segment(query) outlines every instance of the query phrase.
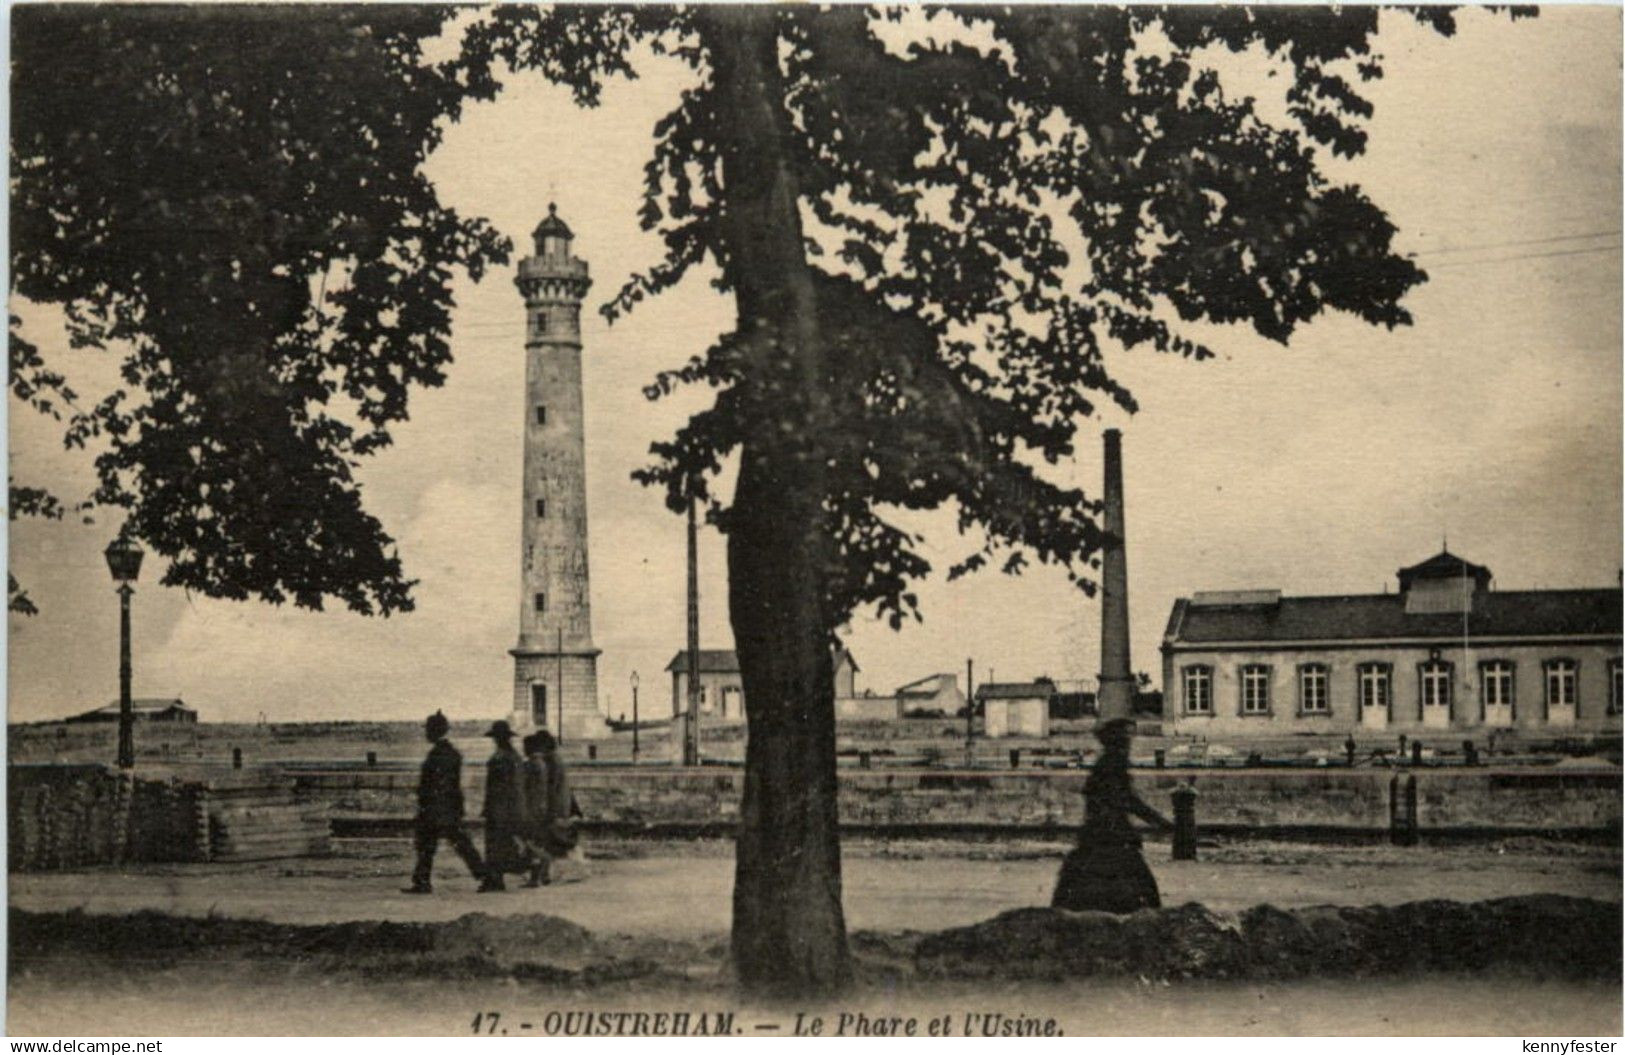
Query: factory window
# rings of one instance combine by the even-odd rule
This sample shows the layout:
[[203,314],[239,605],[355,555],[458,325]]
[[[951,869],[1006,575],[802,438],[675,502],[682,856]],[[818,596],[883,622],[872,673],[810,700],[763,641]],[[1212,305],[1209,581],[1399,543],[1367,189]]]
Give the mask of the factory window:
[[1548,710],[1553,707],[1572,707],[1577,709],[1577,664],[1572,660],[1564,658],[1548,660],[1545,664],[1546,686],[1546,703]]
[[1386,664],[1368,663],[1360,665],[1358,672],[1359,693],[1362,721],[1366,713],[1373,710],[1388,711],[1390,699],[1390,669]]
[[1620,657],[1615,657],[1609,661],[1610,675],[1610,687],[1609,714],[1618,715],[1625,709],[1625,665]]
[[540,683],[532,683],[531,688],[531,699],[532,723],[539,727],[545,727],[548,719],[547,706],[547,685]]
[[1245,665],[1241,671],[1241,715],[1268,715],[1270,711],[1270,669],[1267,665]]
[[1452,668],[1450,664],[1439,660],[1432,660],[1420,666],[1420,704],[1423,711],[1430,707],[1442,707],[1447,709],[1451,706]]
[[1515,671],[1514,663],[1505,660],[1495,660],[1480,663],[1481,701],[1484,707],[1511,707],[1514,703],[1515,681],[1514,675]]
[[1190,666],[1183,669],[1183,695],[1185,712],[1189,714],[1212,714],[1212,672],[1209,666]]
[[546,425],[547,421],[547,408],[543,405],[535,405],[535,419],[537,425]]
[[546,500],[541,498],[535,499],[535,514],[537,518],[545,518],[546,514]]
[[1330,713],[1328,684],[1329,676],[1327,667],[1322,664],[1307,664],[1299,667],[1300,713],[1323,715]]
[[546,611],[546,594],[539,592],[534,595],[534,608],[537,613],[542,613]]

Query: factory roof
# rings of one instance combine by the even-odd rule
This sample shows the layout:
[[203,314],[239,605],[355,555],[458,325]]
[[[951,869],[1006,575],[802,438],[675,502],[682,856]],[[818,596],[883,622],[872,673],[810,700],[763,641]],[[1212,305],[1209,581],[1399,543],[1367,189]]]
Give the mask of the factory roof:
[[1408,612],[1404,594],[1283,597],[1275,604],[1197,605],[1184,598],[1176,599],[1164,639],[1167,646],[1225,643],[1275,643],[1361,640],[1554,638],[1621,634],[1622,592],[1618,589],[1568,589],[1525,591],[1477,591],[1467,612]]
[[1447,579],[1472,579],[1482,587],[1486,587],[1493,576],[1489,568],[1468,561],[1445,550],[1420,563],[1399,570],[1397,574],[1401,591],[1408,589],[1412,583],[1418,580]]

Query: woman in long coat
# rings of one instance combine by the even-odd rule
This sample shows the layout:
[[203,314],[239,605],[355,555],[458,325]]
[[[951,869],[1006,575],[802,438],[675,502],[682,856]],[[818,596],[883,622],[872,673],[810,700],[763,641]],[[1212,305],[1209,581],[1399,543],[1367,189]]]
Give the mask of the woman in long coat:
[[531,873],[526,886],[535,887],[549,883],[551,860],[568,854],[576,845],[573,802],[566,771],[557,749],[557,740],[548,732],[542,729],[524,740],[526,756],[524,772],[527,811],[525,837],[531,853]]
[[1129,753],[1134,727],[1131,719],[1114,719],[1097,727],[1096,734],[1104,750],[1084,784],[1085,818],[1077,846],[1065,857],[1051,906],[1076,911],[1100,911],[1123,914],[1161,906],[1156,882],[1141,854],[1141,839],[1129,820],[1132,814],[1167,830],[1173,824],[1135,794],[1129,773]]
[[495,741],[494,751],[487,764],[484,814],[485,828],[485,860],[491,882],[496,889],[502,889],[502,874],[527,872],[529,862],[520,844],[526,815],[522,777],[523,761],[513,747],[513,732],[506,721],[496,721],[486,735]]

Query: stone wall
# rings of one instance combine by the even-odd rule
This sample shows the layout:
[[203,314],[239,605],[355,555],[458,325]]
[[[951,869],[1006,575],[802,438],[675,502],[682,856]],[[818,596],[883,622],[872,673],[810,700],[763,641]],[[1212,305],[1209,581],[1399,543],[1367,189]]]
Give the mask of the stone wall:
[[[1081,824],[1084,770],[964,771],[916,769],[870,770],[844,769],[840,772],[842,824],[852,828],[950,828],[1069,829]],[[1199,824],[1223,830],[1276,829],[1382,831],[1388,826],[1389,769],[1287,771],[1203,770],[1136,770],[1135,781],[1142,798],[1168,814],[1172,789],[1189,779],[1196,786]],[[1425,830],[1540,831],[1605,830],[1621,824],[1621,788],[1618,770],[1549,768],[1504,769],[1422,769],[1417,773],[1420,823]],[[621,825],[727,825],[736,819],[744,774],[733,768],[691,770],[577,766],[571,779],[588,821]],[[295,779],[301,799],[326,805],[340,818],[406,819],[414,812],[416,771],[299,772]],[[483,768],[471,765],[464,770],[469,817],[477,817],[483,796]]]

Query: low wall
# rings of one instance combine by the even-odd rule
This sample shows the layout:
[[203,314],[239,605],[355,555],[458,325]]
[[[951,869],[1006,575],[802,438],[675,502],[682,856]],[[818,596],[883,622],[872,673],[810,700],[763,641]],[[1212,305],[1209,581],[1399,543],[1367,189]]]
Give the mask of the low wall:
[[[841,770],[840,816],[843,826],[856,829],[1005,828],[1015,830],[1070,829],[1082,822],[1082,788],[1087,770],[964,771],[919,769]],[[1215,829],[1329,829],[1374,831],[1387,829],[1390,769],[1346,770],[1139,770],[1134,777],[1141,796],[1164,813],[1170,812],[1169,792],[1187,780],[1196,787],[1198,824]],[[1541,831],[1604,830],[1621,826],[1621,779],[1618,771],[1545,768],[1497,770],[1457,768],[1399,770],[1417,775],[1420,824],[1424,830]],[[617,826],[713,826],[730,824],[736,819],[744,774],[736,770],[629,769],[624,767],[578,767],[571,781],[588,822]],[[299,771],[294,779],[300,801],[327,806],[337,819],[408,819],[415,810],[416,771]],[[464,769],[469,816],[477,817],[483,796],[483,768]]]

